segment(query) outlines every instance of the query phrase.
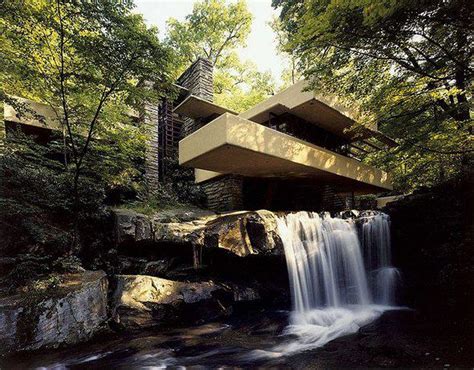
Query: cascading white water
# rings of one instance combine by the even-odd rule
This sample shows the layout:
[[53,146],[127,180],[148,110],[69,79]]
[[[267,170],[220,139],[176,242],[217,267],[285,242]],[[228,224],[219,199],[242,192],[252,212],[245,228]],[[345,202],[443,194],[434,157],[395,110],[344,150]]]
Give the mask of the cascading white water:
[[396,295],[397,291],[401,278],[399,270],[396,268],[387,266],[374,271],[373,292],[374,290],[374,302],[378,304],[385,305],[395,305],[397,299]]
[[361,218],[362,224],[362,229],[361,234],[365,265],[369,275],[370,285],[374,303],[385,305],[394,305],[396,302],[396,289],[400,281],[400,271],[392,266],[390,231],[390,220],[388,215],[381,213],[375,213]]
[[[333,218],[327,214],[321,216],[317,213],[297,212],[278,218],[278,228],[284,247],[288,270],[293,307],[286,334],[296,335],[297,339],[286,342],[270,351],[264,351],[264,356],[280,356],[311,348],[319,347],[338,337],[356,332],[361,326],[366,325],[380,316],[388,307],[384,305],[393,303],[396,276],[399,272],[390,266],[391,260],[389,222],[388,216],[378,213],[365,218],[362,227],[362,246],[359,240],[355,221],[350,219]],[[375,273],[375,284],[371,284],[368,279],[368,271]]]
[[354,224],[345,220],[331,217],[327,215],[322,218],[316,213],[301,212],[290,214],[278,220],[278,227],[284,246],[289,275],[294,311],[301,313],[313,309],[323,307],[338,307],[349,304],[358,304],[365,305],[370,303],[369,291],[359,242]]

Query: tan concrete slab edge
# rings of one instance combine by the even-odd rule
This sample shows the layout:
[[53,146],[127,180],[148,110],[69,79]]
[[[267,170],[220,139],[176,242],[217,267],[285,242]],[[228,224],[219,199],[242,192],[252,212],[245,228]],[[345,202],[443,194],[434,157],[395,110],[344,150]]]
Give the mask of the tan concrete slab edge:
[[392,190],[391,177],[385,172],[362,163],[358,161],[306,142],[227,112],[179,142],[179,164],[213,172],[238,174],[246,176],[265,177],[311,177],[333,181],[338,179],[342,183],[349,180],[368,185],[379,190]]

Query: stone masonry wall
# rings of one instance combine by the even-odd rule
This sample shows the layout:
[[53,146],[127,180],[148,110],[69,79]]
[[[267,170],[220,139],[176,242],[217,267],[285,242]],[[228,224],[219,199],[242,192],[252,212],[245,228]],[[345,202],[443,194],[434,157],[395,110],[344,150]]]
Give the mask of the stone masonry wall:
[[[198,58],[181,76],[176,83],[190,90],[192,94],[198,97],[211,102],[213,101],[213,95],[214,91],[213,86],[213,67],[211,62],[208,59]],[[194,120],[190,118],[185,118],[182,128],[182,137],[185,137],[200,128],[204,124],[199,120]]]
[[[241,177],[233,176],[226,176],[218,179],[208,181],[202,185],[206,198],[207,207],[213,210],[220,211],[226,211],[243,208],[243,197],[242,193],[243,185],[243,181]],[[199,58],[180,77],[176,83],[190,90],[193,95],[208,101],[212,102],[214,93],[213,84],[213,67],[211,62],[207,59]],[[205,123],[200,120],[196,120],[189,118],[184,118],[182,129],[182,137],[186,137],[204,125]]]
[[[154,191],[157,187],[161,177],[163,177],[163,168],[160,169],[160,153],[162,157],[169,155],[173,148],[167,148],[163,141],[167,136],[175,134],[168,132],[170,127],[174,128],[175,124],[167,125],[165,121],[159,122],[159,104],[144,103],[144,110],[142,119],[148,131],[148,141],[146,145],[145,172],[148,187],[150,191]],[[181,76],[176,83],[190,90],[192,94],[200,97],[208,101],[212,101],[213,95],[213,66],[208,60],[200,58],[191,65]],[[181,136],[186,136],[193,132],[201,126],[201,122],[193,120],[189,118],[185,118],[182,123]],[[170,113],[169,119],[171,119],[181,126],[181,120]],[[159,128],[159,124],[167,126],[161,133],[162,139],[160,143],[160,133]]]
[[[243,181],[242,177],[236,176],[227,176],[206,182],[202,186],[207,198],[207,207],[213,210],[220,211],[227,211],[243,208]],[[213,65],[208,59],[199,58],[180,77],[176,83],[190,90],[192,94],[202,99],[212,102],[214,93],[213,84]],[[207,122],[185,118],[182,127],[182,137],[185,137],[202,127]]]
[[229,175],[218,179],[212,180],[202,184],[203,191],[205,192],[207,199],[207,207],[216,211],[226,211],[239,209],[243,209],[243,178],[239,176],[235,176]]
[[148,139],[146,145],[145,170],[145,176],[149,190],[152,191],[157,188],[159,179],[158,156],[158,105],[149,103],[148,102],[144,104],[144,110],[143,121],[148,133]]

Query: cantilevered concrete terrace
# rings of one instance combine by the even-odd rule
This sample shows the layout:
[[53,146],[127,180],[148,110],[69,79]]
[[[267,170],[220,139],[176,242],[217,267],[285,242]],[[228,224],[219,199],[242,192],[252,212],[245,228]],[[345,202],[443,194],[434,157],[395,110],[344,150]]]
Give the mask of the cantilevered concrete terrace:
[[179,161],[181,165],[222,173],[236,174],[253,177],[310,177],[326,182],[336,184],[341,188],[346,188],[352,191],[361,193],[388,190],[392,189],[390,178],[388,174],[382,171],[364,164],[352,158],[347,157],[301,140],[241,117],[229,113],[225,113],[179,142]]
[[18,104],[24,108],[21,114],[11,105],[5,102],[4,105],[4,121],[10,122],[42,128],[57,130],[61,130],[61,124],[54,111],[49,105],[32,101],[24,98],[14,97]]
[[308,83],[304,80],[302,80],[279,93],[269,98],[239,115],[242,117],[258,123],[262,123],[269,120],[269,115],[280,115],[287,113],[313,124],[329,132],[354,142],[359,141],[374,139],[388,146],[393,146],[397,144],[391,139],[379,132],[376,127],[367,127],[363,125],[357,125],[354,130],[355,123],[365,119],[356,109],[348,107],[343,103],[334,95],[318,93],[309,89]]
[[[376,127],[367,127],[363,125],[356,125],[357,120],[364,119],[356,111],[345,106],[335,97],[319,94],[309,90],[307,82],[301,81],[238,115],[214,104],[190,97],[185,100],[175,109],[176,113],[184,114],[189,117],[202,119],[209,123],[180,142],[180,163],[186,166],[194,167],[196,183],[203,182],[224,174],[236,174],[253,177],[279,177],[283,178],[302,177],[316,178],[327,183],[337,184],[339,189],[346,188],[351,191],[370,192],[392,189],[388,174],[366,165],[351,157],[357,157],[362,153],[396,145],[394,141],[378,131]],[[302,129],[306,132],[307,138],[295,134]],[[328,145],[327,134],[332,140],[334,145]]]
[[[63,112],[61,108],[53,109],[50,105],[19,97],[12,96],[11,98],[16,100],[16,104],[21,107],[20,111],[5,101],[3,105],[3,118],[5,122],[28,127],[38,128],[43,130],[62,131],[64,128],[61,123],[60,119],[62,116]],[[136,111],[130,109],[126,114],[133,119],[138,119],[139,115]],[[80,135],[86,135],[87,132],[82,132],[81,130]]]

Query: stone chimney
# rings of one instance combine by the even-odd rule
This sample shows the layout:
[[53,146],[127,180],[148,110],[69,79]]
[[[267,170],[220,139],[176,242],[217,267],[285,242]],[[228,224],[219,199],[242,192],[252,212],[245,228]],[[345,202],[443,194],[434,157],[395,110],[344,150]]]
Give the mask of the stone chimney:
[[[208,181],[201,186],[206,196],[207,207],[214,210],[221,211],[226,211],[236,209],[241,209],[243,206],[243,180],[241,176],[229,175]],[[212,102],[214,93],[213,84],[213,68],[212,63],[208,60],[203,58],[199,58],[185,71],[177,81],[177,84],[189,90],[191,94],[205,100]],[[182,137],[186,137],[207,123],[200,120],[196,120],[185,117],[183,121],[182,129],[181,133]]]
[[[143,120],[148,130],[148,141],[146,147],[145,171],[148,188],[153,192],[157,187],[159,182],[166,177],[166,168],[164,159],[173,155],[177,155],[177,147],[179,139],[190,134],[202,126],[200,121],[184,117],[182,118],[173,113],[174,102],[167,99],[163,99],[160,104],[155,104],[145,103]],[[198,58],[188,69],[187,68],[175,83],[189,90],[191,94],[212,102],[213,98],[213,68],[212,64],[209,60],[202,58]]]
[[147,139],[145,151],[145,178],[149,192],[154,192],[158,187],[159,178],[158,159],[158,104],[156,103],[145,102],[143,105],[142,120],[147,132]]
[[[177,84],[189,90],[191,94],[208,101],[213,102],[214,87],[213,89],[213,64],[208,60],[203,58],[199,58],[177,79]],[[198,129],[203,126],[204,123],[199,120],[194,120],[189,118],[185,118],[182,128],[182,137],[187,136]]]
[[177,84],[186,88],[191,91],[192,94],[208,101],[212,102],[214,93],[213,84],[213,64],[208,60],[203,58],[199,58],[177,79]]

